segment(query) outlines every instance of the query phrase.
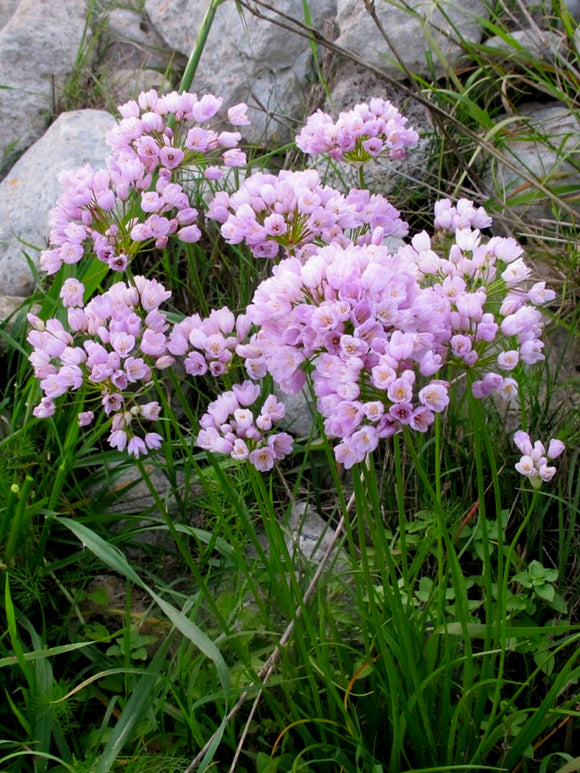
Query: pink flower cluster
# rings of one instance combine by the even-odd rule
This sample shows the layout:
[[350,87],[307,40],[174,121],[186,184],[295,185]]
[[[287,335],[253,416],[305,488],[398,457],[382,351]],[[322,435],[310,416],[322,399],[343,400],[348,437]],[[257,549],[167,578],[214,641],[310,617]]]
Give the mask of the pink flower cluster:
[[[219,133],[205,125],[219,112],[222,100],[212,95],[197,96],[191,93],[159,95],[154,91],[150,91],[119,107],[123,120],[106,136],[113,153],[107,161],[107,169],[95,171],[88,165],[76,171],[65,171],[58,177],[64,189],[50,215],[50,249],[41,252],[40,265],[49,274],[55,274],[63,264],[77,263],[83,256],[93,254],[115,271],[123,272],[135,255],[145,249],[162,249],[173,236],[182,242],[197,242],[202,234],[196,224],[199,212],[192,206],[184,184],[194,181],[198,188],[204,179],[217,180],[223,172],[216,162],[228,167],[245,165],[245,155],[237,146],[241,136],[239,132],[223,131]],[[245,105],[239,105],[229,111],[229,120],[237,125],[246,124]]]
[[276,461],[281,460],[292,451],[292,437],[285,432],[271,433],[273,424],[285,415],[284,405],[278,401],[274,395],[268,395],[258,408],[261,388],[251,381],[246,381],[242,384],[234,386],[232,390],[221,394],[217,399],[210,404],[206,413],[200,420],[201,429],[197,438],[197,445],[211,452],[227,454],[239,461],[247,460],[260,471],[264,472],[272,469]]
[[405,424],[418,431],[425,431],[434,420],[434,413],[444,410],[448,402],[446,381],[430,378],[442,367],[448,336],[446,317],[449,308],[428,288],[424,290],[419,286],[411,266],[400,256],[391,256],[386,247],[329,245],[320,249],[303,264],[294,257],[283,260],[257,289],[247,314],[260,331],[252,340],[261,350],[268,371],[284,391],[296,392],[304,385],[307,371],[311,373],[319,411],[324,418],[327,435],[342,440],[336,448],[337,459],[349,467],[365,458],[377,445],[379,440],[400,431]]
[[471,228],[478,229],[488,228],[492,223],[492,219],[487,213],[483,207],[476,207],[472,201],[464,198],[459,198],[455,204],[449,199],[443,199],[436,202],[434,209],[434,225],[436,229],[449,232],[454,234],[457,230]]
[[[495,393],[509,402],[517,397],[517,381],[508,374],[520,364],[532,365],[543,359],[541,335],[543,327],[543,317],[538,307],[554,299],[556,294],[541,282],[529,286],[531,270],[521,257],[523,250],[513,238],[495,237],[485,241],[479,230],[466,227],[456,229],[452,236],[442,241],[438,238],[438,253],[430,236],[425,231],[417,235],[398,252],[416,265],[418,279],[423,286],[431,286],[436,294],[449,305],[448,327],[449,333],[449,361],[463,368],[479,370],[482,377],[472,381],[472,390],[475,397],[482,398]],[[450,203],[446,200],[435,205],[436,212],[454,213]],[[475,219],[482,225],[488,221],[484,210],[473,209]]]
[[352,110],[340,113],[335,123],[331,116],[319,110],[308,118],[305,126],[296,138],[296,144],[305,153],[313,155],[320,154],[328,154],[333,160],[361,163],[380,156],[385,156],[392,160],[404,158],[406,148],[415,145],[419,138],[415,130],[406,126],[407,121],[391,102],[378,98],[372,98],[368,104],[362,103],[355,106]]
[[[452,237],[433,239],[424,231],[392,255],[384,245],[330,245],[315,249],[303,262],[294,257],[283,260],[259,286],[246,313],[259,331],[250,340],[256,362],[261,362],[284,391],[297,392],[310,374],[327,435],[338,438],[336,457],[348,467],[361,460],[383,439],[407,427],[424,432],[449,402],[446,380],[434,377],[444,365],[467,373],[475,397],[482,398],[494,393],[509,402],[517,397],[517,381],[510,374],[519,364],[530,365],[542,360],[542,316],[537,306],[555,298],[542,282],[526,287],[530,271],[521,258],[522,250],[513,239],[495,237],[485,241],[478,229],[458,229]],[[238,354],[246,354],[248,349],[237,347]]]
[[339,243],[345,245],[353,241],[358,244],[379,241],[388,236],[404,237],[408,231],[408,224],[401,220],[399,212],[381,195],[372,195],[366,190],[353,189],[345,196],[331,187],[323,185],[317,170],[295,171],[282,170],[278,175],[257,173],[248,178],[232,196],[223,191],[217,193],[208,208],[208,216],[221,223],[221,234],[228,243],[235,244],[245,242],[255,257],[274,258],[279,254],[281,247],[286,254],[306,255],[313,244]]
[[[161,436],[148,428],[160,415],[160,405],[149,397],[154,383],[178,359],[189,376],[226,376],[229,387],[236,366],[242,363],[249,379],[212,401],[200,422],[197,445],[267,470],[291,451],[291,436],[271,431],[285,409],[272,394],[264,399],[257,383],[269,375],[287,393],[299,392],[309,377],[327,436],[336,439],[335,457],[348,468],[364,460],[381,441],[406,428],[424,433],[449,403],[449,378],[464,373],[475,398],[497,395],[508,401],[516,399],[519,372],[543,359],[541,307],[556,297],[542,282],[533,283],[520,246],[512,238],[482,236],[491,221],[484,209],[465,199],[435,204],[435,234],[418,233],[392,253],[385,237],[405,237],[409,228],[387,199],[356,188],[345,195],[323,184],[316,170],[253,174],[233,193],[217,190],[206,214],[221,224],[222,237],[231,244],[245,243],[256,257],[282,258],[256,290],[246,313],[237,316],[225,306],[203,318],[197,313],[172,323],[160,307],[171,295],[158,281],[136,276],[88,299],[80,281],[69,277],[62,286],[63,315],[45,322],[30,315],[31,362],[44,394],[34,415],[51,416],[57,398],[86,386],[85,399],[99,405],[110,424],[109,445],[137,457],[161,446]],[[222,176],[215,157],[226,167],[245,163],[238,132],[218,132],[209,126],[222,106],[214,95],[144,93],[121,107],[122,121],[107,137],[113,152],[106,170],[83,169],[62,175],[65,189],[51,217],[51,249],[42,253],[41,264],[50,274],[90,253],[121,272],[139,251],[171,246],[170,238],[194,242],[201,236],[186,188],[191,184],[198,195]],[[296,140],[303,150],[361,162],[383,153],[397,159],[418,137],[392,105],[378,98],[340,115],[336,123],[320,111],[312,116]],[[547,461],[562,450],[553,440],[548,451],[519,432],[516,442],[524,454],[518,468],[535,482],[553,475]],[[227,112],[233,126],[247,124],[246,105],[237,105]],[[83,409],[78,423],[91,424],[96,413]]]
[[207,318],[203,319],[197,314],[187,317],[175,325],[171,332],[168,344],[169,351],[175,356],[184,357],[184,366],[187,373],[193,376],[200,376],[208,372],[215,377],[221,376],[229,370],[236,349],[247,337],[252,322],[244,315],[235,316],[227,307],[217,310],[213,310]]
[[515,467],[518,472],[529,479],[534,488],[539,488],[543,482],[549,482],[557,471],[555,467],[548,465],[548,460],[553,460],[559,457],[565,449],[564,443],[557,439],[550,439],[547,451],[543,444],[539,441],[532,442],[528,433],[520,430],[515,433],[513,439],[522,456]]
[[[85,305],[83,301],[84,287],[77,279],[67,279],[63,285],[61,299],[67,311],[67,327],[56,318],[44,322],[33,315],[28,315],[31,326],[27,340],[34,349],[29,357],[44,395],[40,403],[34,410],[34,415],[43,418],[55,413],[55,400],[70,391],[87,384],[89,401],[94,395],[111,422],[111,432],[108,439],[111,446],[137,456],[161,446],[161,435],[143,429],[143,422],[155,421],[159,417],[160,407],[156,401],[144,401],[152,386],[152,369],[163,370],[175,362],[168,351],[166,333],[168,325],[165,313],[158,308],[170,295],[159,282],[136,275],[131,286],[119,281],[101,295],[96,296]],[[94,418],[94,411],[83,411],[78,418],[81,427],[90,424]]]

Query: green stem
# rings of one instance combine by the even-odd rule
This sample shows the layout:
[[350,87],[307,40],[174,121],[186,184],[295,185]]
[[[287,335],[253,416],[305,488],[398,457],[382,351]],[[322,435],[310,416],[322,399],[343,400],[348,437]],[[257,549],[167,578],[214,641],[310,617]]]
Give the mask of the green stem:
[[404,495],[404,485],[402,465],[402,458],[400,444],[400,439],[398,435],[393,435],[393,447],[395,463],[396,485],[396,495],[399,523],[402,571],[406,589],[408,584],[408,560],[406,538],[406,525]]
[[440,413],[435,413],[435,439],[435,457],[434,461],[435,469],[435,488],[437,500],[441,506],[442,499],[441,472],[441,426]]
[[14,513],[14,518],[11,527],[6,546],[4,560],[8,564],[16,552],[19,545],[21,535],[24,527],[30,515],[27,511],[27,506],[28,498],[34,482],[32,477],[26,476],[25,480],[18,494],[19,498]]
[[188,91],[191,86],[213,22],[217,9],[225,0],[210,0],[210,3],[199,29],[197,37],[181,81],[179,91],[184,92]]

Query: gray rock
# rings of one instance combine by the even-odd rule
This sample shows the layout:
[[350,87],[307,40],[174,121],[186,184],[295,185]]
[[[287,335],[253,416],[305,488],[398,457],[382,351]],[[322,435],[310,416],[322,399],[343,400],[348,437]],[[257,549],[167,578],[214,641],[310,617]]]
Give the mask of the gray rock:
[[[296,504],[292,509],[286,525],[287,531],[287,545],[290,555],[294,556],[298,553],[306,560],[318,563],[324,558],[329,549],[337,550],[336,546],[332,546],[334,528],[326,521],[309,507],[307,503],[302,502]],[[339,551],[335,560],[343,569],[348,564],[344,551]],[[335,571],[338,564],[334,564]]]
[[3,0],[0,4],[0,30],[6,25],[16,10],[19,4],[20,0]]
[[95,110],[80,110],[61,114],[57,120],[39,140],[23,155],[0,185],[0,294],[26,297],[33,288],[33,278],[25,256],[25,252],[36,262],[38,255],[37,250],[45,248],[49,230],[47,218],[61,191],[57,176],[63,169],[75,169],[88,163],[97,168],[103,168],[109,151],[105,142],[105,133],[116,124],[115,120],[108,112]]
[[[551,0],[523,0],[524,5],[537,21],[545,26],[552,26],[557,20],[555,16],[554,5]],[[580,21],[580,0],[563,0],[562,7],[565,7],[573,19]]]
[[73,71],[82,40],[90,0],[22,0],[0,32],[0,83],[4,88],[0,89],[0,156],[16,151],[21,152],[40,136],[44,130],[54,101],[58,96],[68,75]]
[[0,320],[6,320],[18,311],[25,299],[17,296],[4,296],[0,295]]
[[[101,507],[104,513],[118,515],[120,520],[111,525],[111,530],[116,533],[124,529],[130,524],[132,531],[132,541],[136,549],[128,549],[128,555],[138,555],[140,546],[160,547],[175,553],[176,547],[167,528],[165,520],[150,489],[149,483],[153,484],[158,499],[173,517],[177,529],[195,529],[202,525],[201,511],[192,504],[203,496],[203,489],[195,478],[187,478],[182,471],[176,471],[176,483],[178,490],[174,489],[168,478],[162,471],[162,466],[155,466],[146,462],[144,466],[149,482],[142,476],[140,471],[135,466],[119,467],[112,465],[106,467],[107,476],[105,485],[101,484],[89,487],[89,493],[94,505]],[[186,500],[191,509],[189,523],[184,527],[175,520],[179,511],[178,497]],[[134,516],[129,522],[125,516]]]
[[[292,508],[287,518],[281,521],[285,544],[292,562],[292,567],[299,574],[308,563],[320,563],[330,549],[334,552],[329,565],[334,571],[347,569],[348,561],[346,554],[336,546],[332,544],[335,527],[325,520],[305,502],[297,502]],[[266,534],[260,534],[258,539],[266,555],[270,556],[270,545]],[[250,555],[255,558],[255,551],[251,548]]]
[[[510,124],[510,133],[518,139],[506,138],[502,145],[502,152],[508,159],[529,176],[536,178],[580,213],[577,193],[580,186],[580,173],[578,169],[580,158],[580,125],[575,115],[564,104],[556,103],[546,105],[531,103],[520,108],[521,120]],[[483,187],[495,202],[495,209],[502,210],[507,206],[524,220],[540,225],[542,220],[553,220],[555,215],[563,219],[569,219],[569,214],[563,210],[559,213],[554,212],[554,203],[520,175],[495,158],[483,182]],[[504,120],[507,116],[499,116],[498,121]]]
[[160,93],[165,93],[172,90],[170,85],[164,75],[157,70],[146,68],[130,68],[114,67],[104,71],[100,80],[104,91],[115,106],[123,104],[129,100],[137,98],[140,92],[152,89]]
[[[249,115],[253,124],[242,128],[244,137],[252,143],[263,143],[267,135],[270,146],[290,139],[304,114],[308,79],[311,72],[311,51],[307,40],[282,29],[273,23],[259,19],[247,13],[242,17],[231,0],[219,6],[191,89],[197,93],[211,92],[224,98],[224,108],[243,101],[250,105]],[[146,0],[145,8],[157,29],[171,46],[186,56],[190,55],[207,6],[197,0]],[[325,19],[335,13],[335,0],[318,0],[311,6],[314,27],[320,27]],[[277,0],[276,9],[303,21],[303,0]]]
[[[414,75],[443,75],[448,68],[453,69],[463,55],[463,48],[455,41],[459,38],[469,42],[479,42],[482,35],[482,24],[480,19],[488,16],[487,4],[481,0],[465,0],[461,2],[439,2],[435,0],[411,0],[404,2],[375,2],[376,15],[401,60]],[[337,0],[337,22],[340,32],[337,41],[338,45],[359,56],[391,77],[401,79],[406,77],[393,52],[365,7],[363,0]],[[444,57],[442,63],[438,51]],[[430,42],[430,37],[434,40],[434,46]]]
[[146,16],[136,11],[124,8],[115,8],[106,14],[107,27],[104,37],[106,45],[105,53],[99,66],[103,91],[112,100],[119,104],[136,97],[140,91],[145,91],[151,88],[161,91],[170,91],[176,84],[170,82],[171,72],[183,69],[187,59],[170,49]]
[[277,422],[276,426],[287,431],[292,433],[295,437],[308,437],[311,433],[313,428],[314,422],[312,407],[312,397],[306,388],[293,395],[289,395],[284,393],[275,387],[274,392],[278,400],[284,404],[286,411],[285,416]]
[[499,36],[494,36],[485,41],[485,51],[488,58],[502,62],[507,70],[514,71],[535,59],[542,61],[554,61],[559,54],[563,56],[566,52],[566,42],[562,35],[549,30],[543,31],[538,28],[528,28],[524,29],[511,31],[507,39]]

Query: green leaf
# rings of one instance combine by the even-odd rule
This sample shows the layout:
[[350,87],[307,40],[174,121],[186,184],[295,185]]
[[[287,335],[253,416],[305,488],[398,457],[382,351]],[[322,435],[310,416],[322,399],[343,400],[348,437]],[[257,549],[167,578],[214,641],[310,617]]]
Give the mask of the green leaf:
[[67,518],[61,517],[56,519],[75,534],[84,547],[88,549],[109,567],[143,589],[149,592],[149,589],[130,565],[122,553],[115,547],[106,542],[95,533],[80,522]]
[[[40,649],[32,652],[23,653],[23,661],[33,661],[38,659],[51,657],[63,654],[67,654],[72,651],[98,643],[98,640],[90,640],[92,641],[80,642],[44,649]],[[0,659],[0,668],[14,665],[18,660],[16,656],[8,656]]]
[[111,733],[98,761],[95,773],[108,773],[125,745],[130,738],[134,729],[149,706],[153,690],[158,680],[169,644],[170,638],[168,637],[161,648],[157,651],[148,668],[137,684],[122,713]]
[[562,614],[566,614],[568,612],[568,608],[566,603],[562,597],[557,593],[555,593],[554,597],[550,604],[553,609]]
[[550,603],[554,600],[555,594],[555,590],[553,586],[549,583],[545,583],[540,585],[536,585],[534,588],[535,594],[544,600]]
[[526,588],[532,588],[533,583],[527,571],[516,574],[511,580],[518,583]]
[[58,518],[59,522],[67,527],[79,538],[83,545],[110,567],[146,591],[156,602],[175,626],[211,660],[216,666],[225,692],[229,695],[229,673],[222,656],[215,644],[184,614],[162,598],[145,583],[137,574],[120,551],[106,542],[94,532],[79,522],[66,518]]
[[[124,556],[118,549],[112,546],[83,524],[68,518],[58,518],[59,523],[65,526],[77,536],[84,546],[111,568],[144,590],[151,596],[177,629],[185,636],[207,657],[214,663],[222,686],[226,706],[229,700],[230,690],[230,678],[229,671],[219,649],[200,628],[183,613],[161,597],[140,578]],[[121,728],[118,735],[114,735],[113,748],[116,754],[105,757],[108,767],[100,762],[96,773],[106,773],[114,761],[134,724],[129,717],[126,721],[126,728]],[[138,696],[132,695],[130,701],[134,699],[138,709],[142,709],[142,705]],[[225,728],[225,715],[216,738],[220,738]],[[153,685],[145,681],[143,692],[152,690]],[[127,715],[126,707],[121,719]],[[209,763],[209,758],[204,758],[204,763]]]

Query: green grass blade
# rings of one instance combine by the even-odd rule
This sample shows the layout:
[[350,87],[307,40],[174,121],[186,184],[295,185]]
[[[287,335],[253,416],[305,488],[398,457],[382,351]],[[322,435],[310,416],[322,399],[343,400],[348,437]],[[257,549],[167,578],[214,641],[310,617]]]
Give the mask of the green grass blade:
[[170,637],[168,637],[153,658],[145,673],[136,685],[99,758],[95,773],[108,773],[126,744],[130,739],[132,733],[150,704],[155,686],[159,679],[170,641]]
[[230,689],[229,671],[219,650],[206,634],[182,612],[164,600],[140,578],[120,551],[106,542],[94,532],[79,522],[66,518],[58,518],[59,523],[71,530],[87,548],[111,568],[147,592],[156,602],[175,626],[179,630],[205,655],[213,662],[216,667],[227,700]]

